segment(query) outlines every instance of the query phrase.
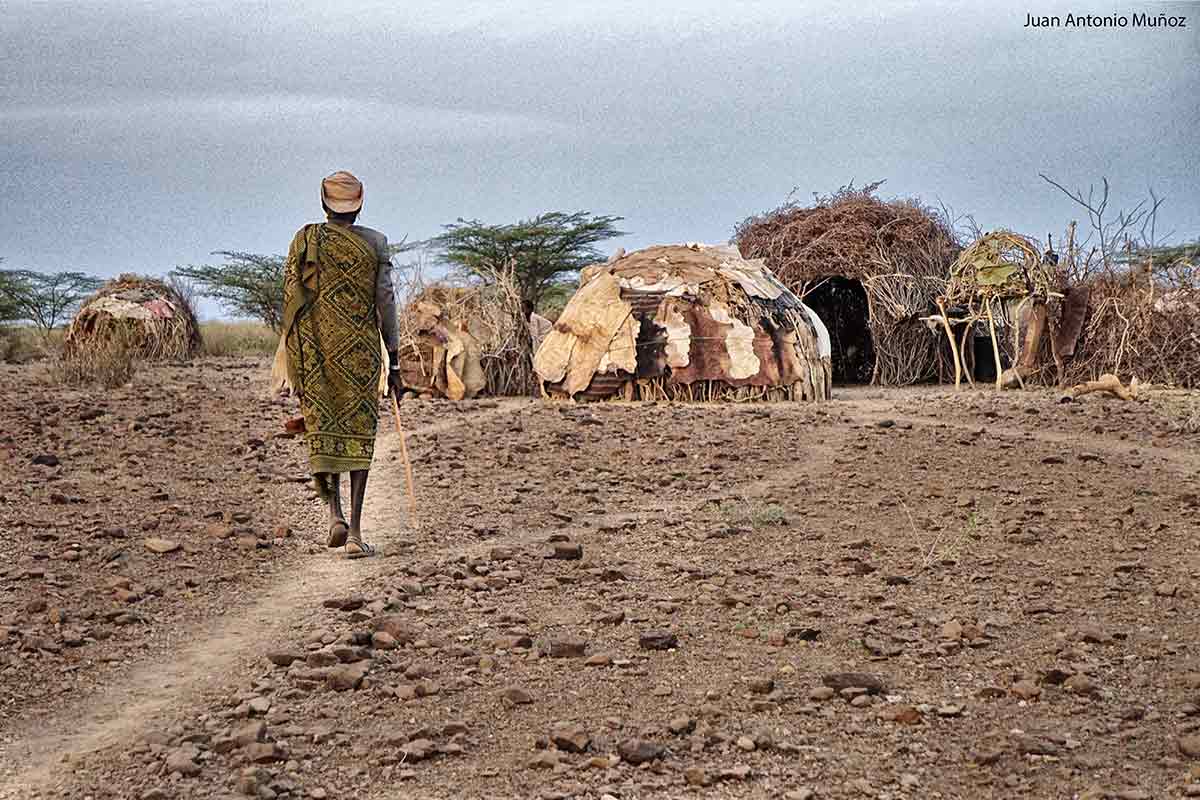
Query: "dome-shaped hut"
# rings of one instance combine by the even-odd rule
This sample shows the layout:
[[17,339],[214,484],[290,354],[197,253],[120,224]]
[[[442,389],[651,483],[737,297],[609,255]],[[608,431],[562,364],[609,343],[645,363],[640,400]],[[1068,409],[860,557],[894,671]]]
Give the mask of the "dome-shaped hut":
[[834,378],[840,384],[905,385],[938,379],[951,352],[926,326],[922,318],[932,314],[959,248],[953,231],[942,216],[913,199],[884,201],[874,196],[880,182],[859,189],[850,185],[806,208],[792,202],[744,221],[735,231],[736,244],[747,257],[763,258],[779,279],[820,315],[831,332]]
[[544,393],[549,397],[590,399],[769,400],[824,400],[830,397],[831,371],[829,336],[819,317],[788,290],[760,260],[744,260],[735,247],[695,245],[658,246],[614,257],[609,262],[584,269],[579,288],[537,350],[533,365]]
[[128,274],[123,274],[102,287],[84,303],[68,327],[65,339],[66,352],[71,353],[108,345],[119,336],[123,345],[135,348],[145,359],[164,360],[192,357],[201,347],[201,337],[197,321],[187,301],[172,287],[157,279]]

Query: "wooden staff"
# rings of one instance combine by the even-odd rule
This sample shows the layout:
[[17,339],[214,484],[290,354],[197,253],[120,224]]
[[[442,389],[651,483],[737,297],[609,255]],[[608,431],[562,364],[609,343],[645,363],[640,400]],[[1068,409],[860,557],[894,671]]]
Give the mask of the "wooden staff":
[[415,530],[418,526],[417,507],[415,494],[413,472],[407,449],[405,432],[402,425],[398,401],[395,390],[391,394],[392,406],[396,425],[400,440],[401,452],[405,470],[409,507],[409,512],[411,525]]

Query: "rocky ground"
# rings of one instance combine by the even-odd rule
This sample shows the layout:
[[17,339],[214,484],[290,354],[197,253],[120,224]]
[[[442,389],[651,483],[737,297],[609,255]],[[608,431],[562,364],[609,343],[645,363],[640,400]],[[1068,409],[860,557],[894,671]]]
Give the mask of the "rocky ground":
[[0,797],[62,798],[709,797],[831,798],[1200,797],[1200,550],[1200,439],[1191,423],[1196,398],[1160,392],[1138,405],[1094,396],[1064,405],[1050,392],[847,391],[823,406],[548,405],[524,400],[404,403],[418,492],[419,524],[409,524],[396,438],[386,419],[366,510],[381,558],[349,562],[323,551],[319,515],[304,484],[300,442],[277,436],[290,409],[265,398],[262,364],[227,362],[147,372],[133,389],[98,398],[66,394],[9,367],[0,380],[34,387],[3,403],[2,465],[20,477],[0,493],[12,545],[0,563]]

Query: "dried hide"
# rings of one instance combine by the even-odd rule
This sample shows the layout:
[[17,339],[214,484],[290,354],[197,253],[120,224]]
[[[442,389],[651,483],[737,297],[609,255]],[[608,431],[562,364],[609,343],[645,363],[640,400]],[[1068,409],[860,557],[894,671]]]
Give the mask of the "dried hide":
[[417,301],[405,309],[402,320],[407,335],[400,351],[401,378],[405,386],[421,393],[427,393],[455,400],[474,398],[484,387],[486,383],[480,360],[480,347],[477,340],[464,324],[448,320],[443,308],[433,303]]
[[533,363],[545,393],[552,397],[712,400],[826,400],[830,393],[830,336],[815,314],[777,280],[761,261],[744,261],[734,247],[691,245],[652,247],[584,269],[580,287],[538,350]]

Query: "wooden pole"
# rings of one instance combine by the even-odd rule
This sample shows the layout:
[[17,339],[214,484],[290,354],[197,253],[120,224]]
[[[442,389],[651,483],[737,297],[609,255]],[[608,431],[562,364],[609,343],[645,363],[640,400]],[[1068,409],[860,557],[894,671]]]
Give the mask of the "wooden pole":
[[994,358],[996,377],[996,387],[998,391],[1002,388],[1002,368],[996,335],[994,319],[991,307],[991,303],[990,298],[985,300],[985,305],[989,323],[990,336]]
[[406,438],[401,419],[396,393],[392,391],[391,398],[395,421],[400,441],[402,459],[404,464],[409,504],[410,525],[414,530],[418,527],[417,505],[415,494],[413,472],[406,444]]
[[946,334],[948,338],[954,360],[955,370],[955,388],[960,389],[962,369],[957,345],[949,323],[945,306],[940,297],[937,302]]

